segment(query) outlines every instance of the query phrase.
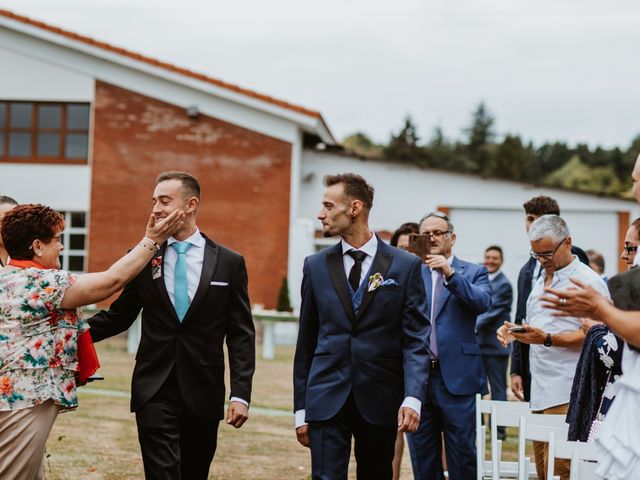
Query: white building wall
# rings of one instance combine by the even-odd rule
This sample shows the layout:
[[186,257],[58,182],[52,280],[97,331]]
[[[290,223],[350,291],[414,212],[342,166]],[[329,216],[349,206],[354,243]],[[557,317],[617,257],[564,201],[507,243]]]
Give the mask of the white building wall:
[[393,231],[401,224],[408,221],[418,221],[425,213],[443,206],[451,209],[451,219],[457,231],[457,241],[454,251],[461,259],[480,263],[485,248],[491,244],[499,244],[505,251],[505,272],[514,285],[520,268],[527,259],[530,248],[525,232],[522,204],[536,195],[549,195],[557,200],[572,232],[574,243],[584,249],[594,248],[604,254],[609,276],[617,273],[618,211],[630,211],[632,220],[640,212],[635,202],[601,197],[548,188],[536,187],[514,182],[484,179],[469,175],[422,169],[416,167],[355,158],[327,153],[305,150],[302,159],[299,217],[313,221],[316,229],[321,229],[316,217],[319,210],[323,191],[322,179],[325,174],[353,172],[363,175],[376,189],[374,204],[370,220],[371,227],[375,230]]
[[0,77],[0,100],[64,101],[93,102],[95,89],[93,77],[67,68],[61,68],[50,61],[43,59],[37,59],[26,54],[13,51],[10,45],[0,44],[0,63],[3,67]]
[[91,175],[90,167],[85,165],[56,165],[4,163],[0,162],[0,195],[7,195],[13,197],[20,203],[40,203],[61,211],[89,211]]

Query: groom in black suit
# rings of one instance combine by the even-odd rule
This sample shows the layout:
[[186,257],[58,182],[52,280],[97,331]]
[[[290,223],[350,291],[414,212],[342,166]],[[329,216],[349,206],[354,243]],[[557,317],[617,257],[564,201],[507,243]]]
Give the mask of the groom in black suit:
[[368,217],[373,201],[374,190],[361,176],[354,174],[325,176],[325,192],[319,217],[326,237],[339,236],[343,239],[335,245],[305,259],[299,331],[294,366],[294,403],[297,436],[300,443],[311,448],[313,479],[340,480],[347,478],[352,436],[355,440],[355,453],[358,479],[391,479],[396,432],[416,431],[428,376],[430,323],[426,315],[426,300],[419,257],[387,245],[369,230]]
[[215,451],[218,425],[224,414],[225,389],[223,343],[226,339],[229,354],[231,389],[226,422],[238,429],[247,420],[255,362],[254,328],[247,291],[247,273],[242,256],[208,239],[196,227],[196,215],[200,199],[200,188],[196,178],[185,172],[165,172],[158,177],[153,197],[153,213],[160,222],[176,209],[185,211],[184,226],[163,245],[159,246],[156,257],[124,290],[108,311],[101,311],[89,320],[93,341],[99,341],[127,330],[142,310],[142,334],[132,379],[131,410],[135,413],[146,478],[168,480],[206,480]]

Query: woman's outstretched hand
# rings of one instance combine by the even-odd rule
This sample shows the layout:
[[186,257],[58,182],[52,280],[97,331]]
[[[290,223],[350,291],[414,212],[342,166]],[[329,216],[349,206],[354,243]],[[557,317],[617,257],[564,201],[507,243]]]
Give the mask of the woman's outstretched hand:
[[150,215],[146,230],[145,236],[159,245],[163,243],[181,227],[184,221],[185,215],[182,210],[176,210],[162,220],[157,220],[153,213]]

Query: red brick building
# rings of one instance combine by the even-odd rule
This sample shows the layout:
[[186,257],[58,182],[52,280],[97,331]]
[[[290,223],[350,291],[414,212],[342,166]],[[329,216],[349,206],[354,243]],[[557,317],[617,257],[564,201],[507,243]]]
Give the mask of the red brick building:
[[[289,274],[291,219],[296,217],[301,155],[304,143],[335,143],[320,113],[276,99],[8,12],[0,9],[0,62],[3,66],[0,82],[0,193],[16,197],[21,202],[42,202],[67,213],[65,269],[97,271],[107,267],[141,237],[151,206],[151,196],[158,173],[165,170],[183,170],[193,173],[200,181],[203,193],[198,219],[199,228],[216,241],[244,254],[248,265],[252,302],[274,308],[283,278]],[[25,189],[22,180],[29,179],[29,189]]]

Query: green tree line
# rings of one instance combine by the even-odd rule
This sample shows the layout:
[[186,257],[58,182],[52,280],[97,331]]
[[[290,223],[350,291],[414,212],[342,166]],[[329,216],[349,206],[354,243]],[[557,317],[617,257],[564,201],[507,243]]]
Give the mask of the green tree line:
[[343,142],[344,147],[362,156],[382,159],[391,162],[410,163],[419,166],[472,174],[484,177],[520,181],[543,186],[565,188],[606,195],[630,196],[631,183],[629,175],[640,149],[640,135],[636,137],[626,149],[616,148],[608,149],[597,147],[592,149],[582,143],[572,147],[562,142],[547,143],[537,146],[515,134],[507,134],[498,139],[495,130],[495,119],[483,102],[473,112],[469,126],[463,130],[463,139],[451,140],[446,138],[440,127],[436,127],[430,139],[423,142],[418,135],[416,126],[410,116],[406,117],[403,125],[398,132],[392,134],[388,144],[376,144],[366,134],[359,132],[349,136]]

